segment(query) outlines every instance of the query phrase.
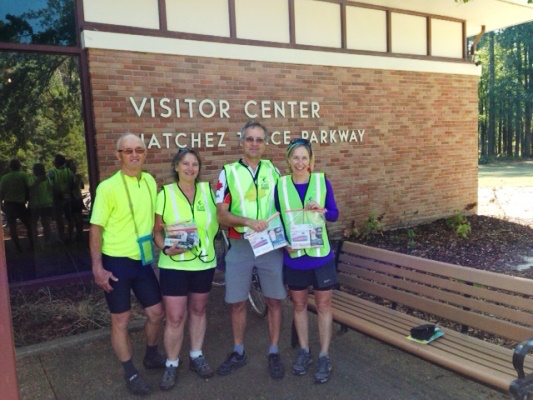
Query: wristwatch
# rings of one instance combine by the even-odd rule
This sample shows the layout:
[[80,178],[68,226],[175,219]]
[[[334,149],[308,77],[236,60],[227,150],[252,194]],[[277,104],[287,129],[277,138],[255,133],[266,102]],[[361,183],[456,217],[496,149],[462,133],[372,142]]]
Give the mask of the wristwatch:
[[162,251],[164,255],[168,255],[166,252],[167,249],[170,249],[170,246],[164,246],[162,249]]

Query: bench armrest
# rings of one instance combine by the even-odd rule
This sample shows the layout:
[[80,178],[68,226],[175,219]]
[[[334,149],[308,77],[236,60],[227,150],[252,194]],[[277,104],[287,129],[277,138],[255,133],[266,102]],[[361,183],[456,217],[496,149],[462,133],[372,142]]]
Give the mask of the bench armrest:
[[528,393],[533,393],[533,374],[526,376],[524,370],[524,364],[525,358],[529,351],[533,349],[533,337],[520,343],[515,349],[513,355],[513,365],[519,378],[511,383],[510,391],[514,398],[520,400],[527,399]]

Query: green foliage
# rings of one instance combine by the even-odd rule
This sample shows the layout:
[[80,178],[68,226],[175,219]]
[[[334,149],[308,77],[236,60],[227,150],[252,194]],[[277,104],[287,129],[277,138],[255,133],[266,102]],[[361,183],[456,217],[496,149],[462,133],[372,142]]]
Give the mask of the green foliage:
[[[77,56],[0,52],[0,122],[0,175],[5,172],[8,161],[14,157],[19,157],[28,173],[35,162],[43,162],[47,170],[51,168],[53,157],[58,153],[64,154],[67,158],[75,160],[79,172],[87,180],[87,172],[84,128],[82,116],[81,91]],[[19,43],[66,45],[76,45],[74,9],[74,0],[47,0],[45,8],[33,9],[18,16],[6,15],[4,22],[0,21],[0,41]]]
[[533,139],[531,126],[533,113],[533,62],[531,42],[533,37],[533,21],[483,35],[477,47],[476,58],[482,66],[482,73],[479,83],[479,114],[478,123],[480,156],[488,158],[489,162],[491,157],[527,158],[531,156]]
[[375,210],[371,211],[367,220],[363,224],[361,228],[360,233],[363,238],[372,237],[383,232],[384,228],[382,221],[384,214],[379,215]]
[[463,212],[456,211],[456,214],[446,220],[447,225],[455,230],[457,234],[463,238],[467,238],[468,235],[471,231],[471,227],[470,223],[464,214],[464,210]]
[[354,220],[352,221],[350,227],[344,230],[343,235],[345,239],[359,238],[363,239],[372,237],[378,234],[382,234],[384,227],[382,221],[384,214],[379,215],[376,211],[371,211],[367,220],[362,223],[361,227],[357,227]]
[[408,247],[412,248],[413,247],[414,247],[416,243],[415,240],[416,235],[413,228],[409,228],[405,231],[407,232],[408,243]]
[[5,166],[12,157],[20,158],[26,170],[30,171],[33,163],[40,162],[45,164],[46,169],[51,168],[53,158],[56,153],[62,153],[68,158],[74,159],[82,176],[87,177],[84,130],[82,118],[81,93],[77,59],[69,56],[27,54],[18,53],[0,53],[0,71],[7,71],[7,75],[0,83],[0,98],[6,99],[0,103],[0,167]]

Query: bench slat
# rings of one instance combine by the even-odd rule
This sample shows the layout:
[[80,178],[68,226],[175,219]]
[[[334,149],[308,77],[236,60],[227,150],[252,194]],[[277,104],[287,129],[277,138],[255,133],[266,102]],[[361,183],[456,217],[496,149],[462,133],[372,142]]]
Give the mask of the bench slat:
[[432,260],[425,259],[404,254],[392,252],[387,250],[379,249],[350,242],[343,242],[342,253],[354,253],[361,256],[378,260],[430,273],[436,272],[440,275],[455,279],[459,279],[468,282],[476,282],[480,284],[529,296],[533,296],[533,286],[530,279],[508,276],[488,271],[483,271]]
[[[431,345],[485,366],[512,376],[516,375],[512,366],[512,351],[451,330],[446,328],[441,328],[446,332],[445,337],[435,341]],[[376,324],[404,337],[408,336],[410,328],[428,322],[387,308],[351,295],[345,295],[341,292],[334,292],[332,303],[335,309],[347,312],[364,321]],[[533,370],[533,358],[526,363],[526,369]]]
[[367,281],[362,281],[354,277],[339,272],[339,282],[355,289],[381,297],[430,314],[434,314],[440,316],[449,320],[454,321],[519,342],[533,336],[533,329],[520,326],[504,321],[500,321],[466,311],[428,299],[421,303],[420,297]]
[[[470,309],[490,314],[497,317],[510,320],[524,324],[529,326],[533,326],[533,315],[523,311],[514,310],[485,301],[481,301],[474,298],[464,296],[441,290],[437,287],[422,285],[388,275],[373,272],[357,267],[352,266],[349,271],[360,278],[367,280],[371,280],[378,283],[393,286],[410,292],[415,296],[420,297],[420,301],[426,301],[425,297],[445,302],[455,306],[466,307]],[[401,271],[397,267],[396,270]]]
[[[443,349],[436,347],[437,343],[443,347],[447,337],[452,337],[457,333],[445,329],[445,335],[429,345],[424,345],[405,339],[405,331],[400,333],[390,329],[386,317],[384,321],[368,321],[360,318],[358,310],[349,308],[341,310],[336,302],[333,311],[335,320],[362,332],[433,362],[503,390],[508,391],[510,382],[515,379],[512,369],[504,367],[509,373],[499,371],[484,365],[480,365],[477,358],[473,355],[473,361],[456,354],[450,353],[450,346]],[[478,339],[465,337],[468,344],[474,340],[480,342],[482,347],[487,347],[489,351],[488,355],[495,354],[494,358],[503,353],[509,361],[512,352],[484,342]],[[357,299],[357,303],[364,304],[374,310],[379,309],[388,313],[405,315],[362,299]],[[406,315],[408,322],[419,323],[425,322],[410,316]],[[342,303],[346,300],[338,296],[338,291],[334,291],[334,298]],[[309,307],[315,309],[314,298],[310,295]],[[493,348],[498,348],[497,352],[493,353]],[[348,295],[354,299],[357,297]],[[462,351],[457,348],[457,352]]]
[[[341,263],[338,266],[339,271],[351,273],[350,269],[354,266],[358,266],[406,278],[426,284],[434,285],[452,291],[480,298],[494,302],[504,304],[511,307],[515,307],[523,310],[533,312],[533,303],[532,299],[521,296],[515,296],[499,291],[491,290],[486,287],[480,287],[472,285],[467,285],[462,281],[449,278],[441,278],[433,274],[439,274],[436,270],[430,275],[417,271],[413,271],[376,261],[362,258],[355,255],[344,253],[340,258]],[[477,282],[469,282],[475,284]]]

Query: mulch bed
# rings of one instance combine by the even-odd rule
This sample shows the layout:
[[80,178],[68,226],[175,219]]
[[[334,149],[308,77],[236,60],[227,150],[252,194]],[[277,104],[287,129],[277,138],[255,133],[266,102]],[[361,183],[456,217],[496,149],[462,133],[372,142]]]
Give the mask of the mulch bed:
[[446,219],[441,219],[428,224],[424,224],[411,228],[415,234],[414,243],[410,247],[407,229],[394,230],[382,232],[366,238],[350,238],[349,240],[363,244],[392,251],[449,263],[510,275],[533,279],[533,260],[530,267],[526,266],[517,271],[517,266],[524,264],[524,257],[533,257],[533,227],[492,217],[474,215],[466,217],[471,227],[471,231],[466,238],[461,237],[452,227],[448,226]]

